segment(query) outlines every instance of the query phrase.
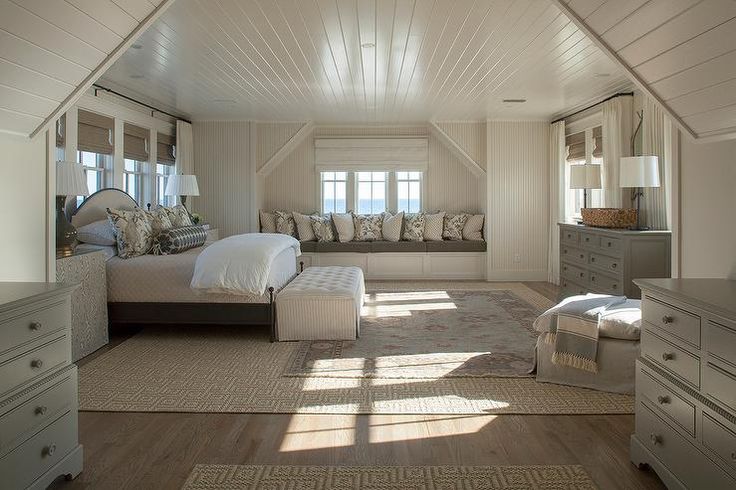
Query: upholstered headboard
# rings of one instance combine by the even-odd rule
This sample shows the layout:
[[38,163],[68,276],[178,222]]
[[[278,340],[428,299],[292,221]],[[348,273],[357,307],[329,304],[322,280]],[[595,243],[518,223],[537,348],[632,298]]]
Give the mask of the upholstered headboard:
[[72,216],[71,221],[72,225],[78,228],[87,224],[107,219],[106,208],[131,210],[138,206],[136,201],[128,194],[121,190],[111,188],[109,189],[103,189],[87,197]]

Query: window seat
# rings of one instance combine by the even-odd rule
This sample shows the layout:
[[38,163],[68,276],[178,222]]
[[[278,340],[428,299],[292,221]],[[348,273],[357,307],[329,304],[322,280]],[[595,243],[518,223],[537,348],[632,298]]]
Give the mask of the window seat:
[[301,250],[305,253],[365,253],[428,252],[485,252],[487,246],[485,241],[476,241],[465,240],[461,241],[430,241],[424,242],[402,241],[397,242],[385,241],[363,242],[315,242],[309,241],[301,242]]

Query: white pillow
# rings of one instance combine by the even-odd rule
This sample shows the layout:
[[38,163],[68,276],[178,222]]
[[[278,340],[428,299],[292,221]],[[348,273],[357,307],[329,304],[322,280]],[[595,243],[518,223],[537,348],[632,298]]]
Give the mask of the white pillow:
[[382,231],[384,240],[395,242],[400,241],[404,216],[404,212],[402,211],[393,216],[388,212],[384,214]]
[[313,229],[312,224],[311,216],[302,214],[297,212],[292,212],[293,218],[296,224],[298,236],[299,241],[315,241],[316,237]]
[[443,241],[443,229],[445,212],[439,212],[435,214],[425,214],[424,241]]
[[469,215],[467,221],[466,221],[462,231],[462,236],[464,240],[483,241],[483,234],[484,216],[482,213],[477,215]]
[[332,216],[333,221],[338,234],[338,242],[349,242],[353,240],[355,236],[355,230],[352,213],[345,213],[343,214],[333,213]]
[[105,219],[82,226],[77,229],[77,239],[81,242],[95,245],[106,246],[111,246],[116,245],[116,240],[113,225],[106,219]]
[[260,225],[262,233],[276,233],[276,216],[274,213],[270,213],[260,210]]

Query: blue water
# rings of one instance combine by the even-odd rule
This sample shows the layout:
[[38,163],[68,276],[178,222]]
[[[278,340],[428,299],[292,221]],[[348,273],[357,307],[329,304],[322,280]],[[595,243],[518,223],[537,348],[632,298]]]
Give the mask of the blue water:
[[[358,204],[358,208],[354,211],[359,214],[376,214],[385,211],[385,200],[374,200],[371,208],[371,200],[365,200],[360,200]],[[325,199],[324,204],[324,208],[326,212],[331,212],[344,213],[348,211],[345,199],[339,199],[336,201],[332,199]],[[398,211],[404,211],[414,213],[420,211],[420,199],[410,199],[412,200],[401,199],[398,203]]]

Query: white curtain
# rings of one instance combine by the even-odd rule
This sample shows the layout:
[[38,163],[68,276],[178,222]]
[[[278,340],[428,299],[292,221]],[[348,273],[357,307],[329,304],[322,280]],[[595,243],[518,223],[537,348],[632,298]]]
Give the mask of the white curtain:
[[602,194],[602,206],[615,208],[630,207],[630,201],[622,199],[622,190],[619,185],[619,179],[620,157],[631,155],[632,116],[633,96],[619,96],[604,102],[602,106],[603,161],[601,174]]
[[669,119],[654,100],[649,97],[644,98],[642,129],[642,155],[653,155],[658,157],[661,187],[655,188],[645,188],[642,203],[642,223],[654,230],[663,230],[670,229],[670,219],[667,206],[668,192],[666,185],[671,168],[671,164],[667,150],[668,138],[671,128]]
[[559,228],[557,223],[565,220],[565,178],[566,156],[565,131],[565,121],[559,121],[551,125],[550,132],[549,185],[549,215],[548,260],[548,281],[554,284],[559,284]]
[[192,125],[184,121],[178,120],[176,127],[177,131],[176,138],[176,161],[175,166],[177,174],[193,175],[195,170],[194,165],[194,151]]

